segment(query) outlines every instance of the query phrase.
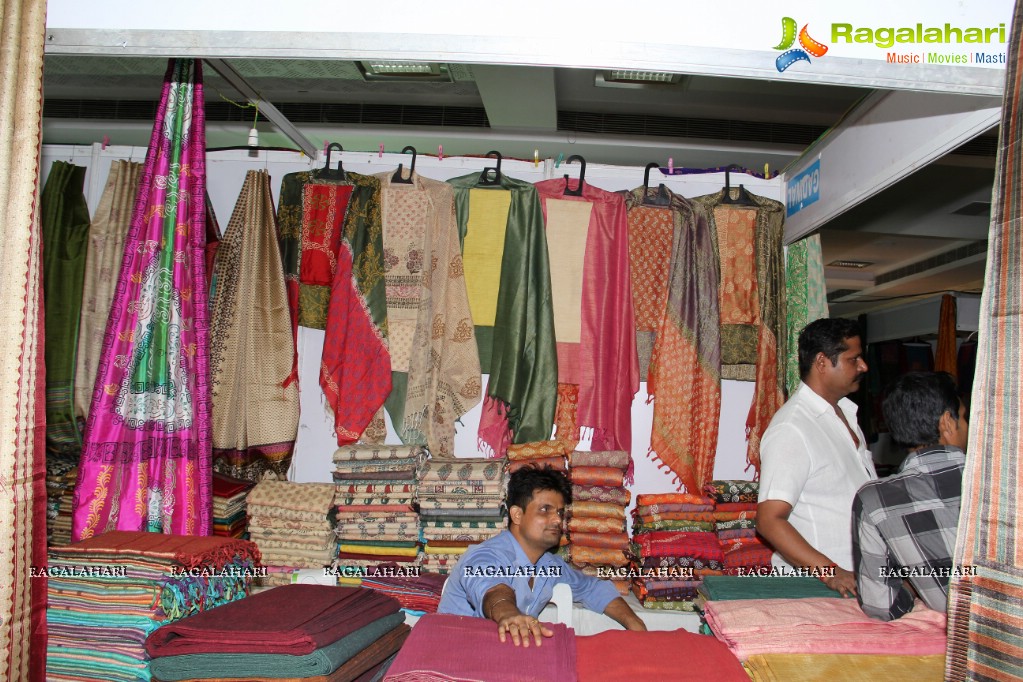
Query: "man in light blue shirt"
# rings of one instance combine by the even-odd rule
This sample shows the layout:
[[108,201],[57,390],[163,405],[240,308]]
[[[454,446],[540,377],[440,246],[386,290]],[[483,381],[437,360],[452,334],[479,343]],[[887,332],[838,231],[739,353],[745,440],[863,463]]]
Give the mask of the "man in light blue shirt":
[[593,611],[604,613],[629,630],[644,631],[646,627],[610,582],[582,574],[548,551],[558,547],[563,530],[566,507],[571,498],[571,487],[563,473],[546,467],[525,467],[511,474],[508,488],[509,528],[497,536],[470,548],[452,571],[439,606],[438,612],[487,618],[497,623],[499,638],[503,643],[509,635],[515,645],[529,646],[530,634],[539,647],[543,637],[553,637],[553,632],[538,621],[537,617],[550,599],[556,583],[567,583],[572,589],[574,599]]

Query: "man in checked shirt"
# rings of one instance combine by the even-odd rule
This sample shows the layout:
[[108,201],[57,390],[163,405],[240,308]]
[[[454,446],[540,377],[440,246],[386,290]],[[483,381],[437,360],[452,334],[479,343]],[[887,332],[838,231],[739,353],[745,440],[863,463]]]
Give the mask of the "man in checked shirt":
[[956,567],[953,563],[968,431],[966,410],[958,395],[953,377],[943,372],[913,372],[903,376],[894,383],[883,405],[884,416],[894,440],[908,448],[909,454],[896,474],[884,479],[869,482],[861,487],[853,501],[853,557],[857,579],[857,598],[866,615],[886,621],[897,619],[912,609],[917,595],[931,610],[946,611],[948,580],[954,574],[969,574],[972,567]]

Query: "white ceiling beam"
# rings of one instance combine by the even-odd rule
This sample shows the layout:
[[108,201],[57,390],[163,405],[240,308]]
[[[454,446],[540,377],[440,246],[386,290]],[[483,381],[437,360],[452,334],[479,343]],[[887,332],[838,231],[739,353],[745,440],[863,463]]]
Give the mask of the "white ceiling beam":
[[315,158],[318,151],[315,145],[301,132],[270,102],[262,98],[258,91],[232,66],[224,59],[208,58],[204,60],[210,66],[236,90],[257,107],[260,114],[272,123],[289,139],[293,142],[311,158]]
[[874,92],[867,97],[824,137],[809,148],[785,170],[786,179],[792,178],[819,159],[820,163],[819,200],[787,218],[785,228],[785,243],[791,243],[823,226],[832,219],[996,125],[1001,115],[1001,97],[963,97],[952,94],[902,91]]

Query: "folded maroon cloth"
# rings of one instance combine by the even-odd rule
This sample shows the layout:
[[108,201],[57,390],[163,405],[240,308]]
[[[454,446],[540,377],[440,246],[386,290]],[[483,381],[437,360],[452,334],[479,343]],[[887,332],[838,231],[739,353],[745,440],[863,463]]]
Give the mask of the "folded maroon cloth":
[[[670,631],[635,632],[619,630],[611,630],[596,635],[576,637],[578,682],[618,682],[622,680],[670,680],[684,682],[703,682],[708,679],[717,682],[749,682],[749,678],[739,661],[724,644],[711,637],[688,632],[684,630]],[[677,656],[665,655],[665,652],[684,652],[685,662],[681,664]]]
[[634,535],[633,542],[640,547],[641,557],[681,556],[696,557],[709,560],[723,561],[722,549],[716,534],[711,532],[655,531]]
[[213,481],[212,490],[214,497],[229,498],[246,491],[254,487],[255,483],[249,481],[227,476],[219,473],[213,473]]
[[252,653],[305,655],[334,642],[382,617],[398,611],[401,605],[393,598],[370,589],[303,584],[280,586],[157,628],[146,640],[146,651],[153,657],[188,654]]
[[[528,648],[514,645],[511,641],[500,642],[495,622],[486,619],[445,614],[427,614],[418,621],[384,678],[385,682],[452,682],[485,680],[489,682],[576,682],[576,648],[574,632],[562,624],[546,624],[554,633],[553,637],[544,639],[541,648],[533,644]],[[628,674],[618,679],[633,679]]]

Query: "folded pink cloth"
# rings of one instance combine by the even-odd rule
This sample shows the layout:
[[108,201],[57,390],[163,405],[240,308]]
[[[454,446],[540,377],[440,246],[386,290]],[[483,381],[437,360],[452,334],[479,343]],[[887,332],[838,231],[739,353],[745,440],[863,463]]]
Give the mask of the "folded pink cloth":
[[809,598],[805,599],[768,599],[706,602],[705,619],[715,635],[742,661],[755,654],[890,654],[927,655],[944,653],[946,644],[946,617],[944,613],[929,609],[918,600],[913,610],[898,620],[887,622],[876,620],[864,614],[855,599]]

